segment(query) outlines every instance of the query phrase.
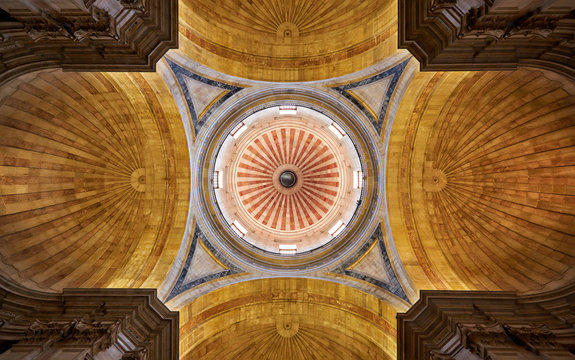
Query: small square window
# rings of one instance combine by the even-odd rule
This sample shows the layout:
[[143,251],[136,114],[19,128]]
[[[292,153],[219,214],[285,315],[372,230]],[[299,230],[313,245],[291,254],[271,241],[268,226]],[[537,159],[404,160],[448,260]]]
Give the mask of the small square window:
[[247,233],[247,229],[246,229],[236,220],[234,220],[230,225],[233,230],[241,237],[243,238]]
[[353,171],[353,188],[355,189],[359,189],[363,187],[363,175],[362,171]]
[[333,121],[329,127],[329,129],[339,138],[337,139],[341,139],[346,135],[345,131],[336,123],[334,122]]
[[339,221],[329,230],[329,233],[331,237],[335,237],[341,233],[345,227],[345,225],[341,220],[337,220]]
[[297,113],[297,106],[289,105],[281,105],[283,106],[279,106],[279,111],[280,115],[296,115]]
[[234,127],[230,133],[230,137],[231,136],[235,139],[237,139],[246,129],[247,128],[244,122],[240,122],[239,124]]
[[223,171],[214,171],[214,175],[213,182],[214,189],[222,189],[223,187]]
[[297,251],[297,245],[295,244],[280,244],[279,247],[279,253],[282,255],[295,255]]

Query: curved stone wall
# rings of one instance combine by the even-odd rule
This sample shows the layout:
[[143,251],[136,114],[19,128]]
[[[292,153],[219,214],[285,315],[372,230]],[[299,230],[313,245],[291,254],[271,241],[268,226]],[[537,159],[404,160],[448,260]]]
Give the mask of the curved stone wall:
[[159,97],[157,91],[168,91],[158,75],[87,73],[64,73],[60,71],[44,71],[23,76],[2,87],[0,102],[0,195],[0,270],[28,286],[56,291],[66,287],[157,287],[172,264],[183,235],[189,196],[189,169],[185,138],[182,134],[178,111],[173,100]]
[[407,91],[393,126],[390,143],[390,155],[388,159],[387,192],[392,231],[402,260],[415,283],[421,288],[538,291],[567,283],[573,279],[575,228],[575,190],[572,180],[575,174],[575,92],[571,82],[554,74],[540,71],[519,70],[515,72],[419,73]]

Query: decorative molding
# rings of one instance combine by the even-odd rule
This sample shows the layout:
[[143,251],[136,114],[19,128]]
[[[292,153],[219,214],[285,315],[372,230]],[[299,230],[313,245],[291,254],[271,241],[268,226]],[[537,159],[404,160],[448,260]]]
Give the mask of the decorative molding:
[[482,38],[491,38],[497,40],[503,40],[512,38],[525,39],[546,39],[553,33],[557,26],[559,21],[565,19],[575,19],[575,12],[561,15],[552,15],[540,14],[540,9],[536,9],[520,16],[516,15],[500,16],[502,15],[490,15],[489,12],[490,5],[484,4],[477,8],[471,8],[462,19],[461,27],[457,36],[458,39],[469,39],[476,40]]
[[175,360],[179,358],[179,314],[169,310],[157,297],[154,289],[66,289],[61,293],[47,293],[30,290],[0,276],[0,342],[11,342],[11,348],[0,354],[0,359],[9,359],[15,354],[38,353],[44,359],[58,359],[58,349],[64,350],[68,353],[77,353],[87,359],[98,359],[100,353],[105,354],[109,353],[124,355],[123,359],[171,359]]
[[44,322],[37,319],[26,330],[25,338],[20,340],[19,344],[34,344],[41,345],[47,342],[57,342],[63,344],[67,343],[71,344],[88,346],[94,349],[94,353],[105,350],[111,347],[117,340],[121,324],[121,320],[103,322],[101,321],[87,321],[83,319],[67,321],[54,321]]
[[65,17],[57,14],[53,15],[47,12],[41,10],[39,17],[22,18],[21,22],[25,31],[31,39],[35,42],[43,40],[68,40],[81,41],[86,39],[95,40],[104,38],[118,40],[118,35],[115,28],[115,21],[106,11],[92,5],[88,14],[71,17]]
[[22,1],[3,7],[2,16],[4,21],[0,22],[0,85],[13,78],[32,71],[49,68],[62,68],[69,71],[153,71],[156,63],[169,49],[178,47],[178,27],[177,23],[178,5],[177,0],[84,0],[84,7],[74,1],[64,1],[52,6],[36,6],[34,1]]
[[122,6],[127,9],[135,9],[141,11],[146,11],[145,0],[116,0],[119,1]]
[[[188,108],[194,127],[194,133],[197,135],[203,125],[213,112],[228,99],[244,88],[205,78],[192,72],[169,59],[166,59],[180,86]],[[220,88],[227,91],[213,102],[200,114],[196,110],[194,105],[193,94],[186,83],[185,79],[186,77],[210,86]]]
[[568,6],[554,6],[553,2],[549,2],[542,7],[533,7],[537,2],[521,2],[502,0],[496,3],[491,0],[474,1],[470,0],[399,0],[398,39],[399,47],[409,50],[421,64],[421,69],[428,71],[442,71],[465,70],[465,71],[514,69],[518,66],[538,67],[556,72],[575,80],[575,4]]
[[[359,251],[347,261],[332,271],[334,273],[352,277],[359,280],[365,281],[381,288],[395,295],[410,304],[411,303],[400,283],[394,269],[388,256],[383,237],[381,226],[378,226],[372,235],[365,244],[361,247]],[[376,251],[379,247],[380,253],[385,269],[380,269],[386,273],[389,279],[389,282],[385,282],[367,274],[358,272],[353,270],[353,267],[361,261],[369,251]],[[377,242],[377,247],[373,248],[375,242]]]
[[556,336],[544,323],[540,324],[523,324],[520,326],[512,326],[499,322],[495,322],[487,325],[473,324],[467,324],[457,323],[457,330],[459,336],[459,340],[468,351],[476,355],[481,359],[487,360],[495,358],[490,353],[490,348],[495,347],[501,347],[501,345],[516,346],[521,348],[535,355],[541,355],[542,348],[554,348],[558,347]]
[[[206,239],[198,225],[196,227],[185,263],[176,283],[172,289],[166,301],[170,300],[176,296],[186,291],[204,283],[210,281],[225,277],[230,275],[242,273],[243,271],[231,262]],[[194,271],[191,267],[193,258],[199,245],[201,247],[200,240],[209,255],[214,257],[217,263],[225,266],[227,268],[222,271],[214,273],[186,282],[186,278],[189,272]]]
[[417,359],[445,360],[452,359],[479,359],[490,360],[572,358],[575,351],[575,324],[574,320],[575,306],[575,283],[566,287],[545,293],[522,296],[512,292],[464,291],[422,291],[420,299],[405,314],[398,314],[398,360]]
[[121,360],[146,360],[146,352],[145,348],[140,350],[127,352],[122,356]]
[[[356,106],[369,118],[378,133],[381,133],[382,127],[387,111],[389,105],[400,78],[411,58],[411,57],[403,61],[389,69],[377,75],[348,84],[331,88],[352,102]],[[384,94],[379,94],[384,98],[380,109],[373,109],[379,112],[374,116],[366,107],[363,102],[351,93],[350,90],[382,80],[391,76],[391,80]]]
[[454,7],[457,3],[457,0],[431,0],[430,11],[434,12],[439,9],[450,8]]

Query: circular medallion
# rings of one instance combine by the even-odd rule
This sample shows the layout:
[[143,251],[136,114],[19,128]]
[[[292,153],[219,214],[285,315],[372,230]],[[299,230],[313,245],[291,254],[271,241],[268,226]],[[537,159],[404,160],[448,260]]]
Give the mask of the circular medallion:
[[282,126],[263,132],[249,141],[239,155],[240,160],[235,169],[237,192],[244,210],[259,224],[272,230],[288,232],[308,229],[319,223],[335,205],[342,186],[340,179],[342,162],[338,160],[334,150],[328,146],[328,141],[319,134],[309,131],[302,127],[282,124]]
[[361,174],[361,164],[356,148],[343,129],[327,116],[317,111],[301,107],[292,107],[290,115],[283,115],[277,106],[257,111],[234,124],[220,147],[214,166],[214,187],[218,208],[233,232],[244,240],[262,250],[288,255],[298,254],[318,248],[334,239],[348,224],[358,206],[362,188],[353,185],[358,173]]
[[279,181],[282,186],[286,188],[290,188],[294,186],[297,182],[297,177],[294,172],[290,171],[291,170],[287,170],[283,172],[282,172],[279,177]]

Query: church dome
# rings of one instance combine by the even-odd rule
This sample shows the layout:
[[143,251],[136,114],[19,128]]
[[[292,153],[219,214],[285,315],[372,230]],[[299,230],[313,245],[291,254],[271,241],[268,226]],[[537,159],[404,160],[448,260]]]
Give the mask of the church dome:
[[263,86],[243,92],[244,96],[235,96],[219,108],[198,133],[197,145],[192,154],[192,168],[200,169],[193,174],[191,187],[200,189],[192,199],[196,212],[196,223],[207,241],[211,242],[216,250],[240,262],[242,266],[253,267],[265,273],[306,272],[336,259],[340,261],[361,246],[377,225],[377,214],[381,205],[382,183],[378,182],[381,166],[369,123],[351,107],[311,88]]
[[357,179],[363,180],[361,165],[357,152],[352,142],[341,127],[327,116],[309,108],[292,106],[287,110],[274,106],[255,113],[235,125],[222,144],[215,161],[214,171],[217,176],[215,190],[218,206],[235,232],[250,243],[264,250],[274,252],[285,250],[301,252],[312,250],[328,242],[341,232],[354,214],[361,196],[361,186]]

